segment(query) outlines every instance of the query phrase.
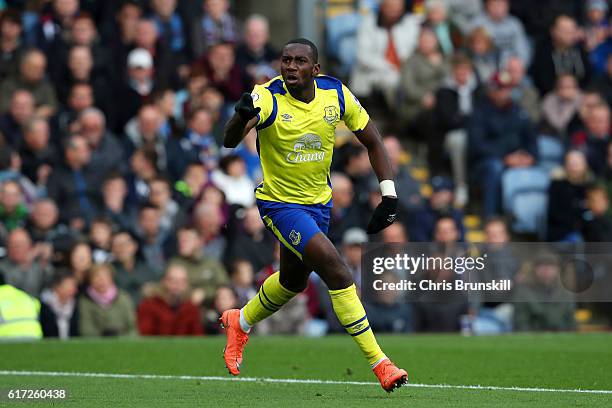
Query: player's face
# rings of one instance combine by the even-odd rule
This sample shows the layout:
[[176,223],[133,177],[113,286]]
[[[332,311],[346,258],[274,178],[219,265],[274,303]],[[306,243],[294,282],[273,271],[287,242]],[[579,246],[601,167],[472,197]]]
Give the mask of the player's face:
[[310,86],[312,79],[319,73],[320,69],[319,64],[313,61],[310,47],[304,44],[288,44],[283,49],[281,60],[281,74],[285,83],[288,88],[301,89]]

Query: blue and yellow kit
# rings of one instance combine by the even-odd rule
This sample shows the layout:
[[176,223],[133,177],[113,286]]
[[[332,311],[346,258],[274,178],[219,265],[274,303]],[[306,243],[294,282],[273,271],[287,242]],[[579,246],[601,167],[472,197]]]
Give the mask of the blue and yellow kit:
[[313,235],[320,231],[327,233],[332,192],[330,172],[336,128],[342,120],[351,131],[360,131],[368,124],[369,116],[349,89],[336,78],[320,75],[315,78],[315,97],[309,104],[292,98],[280,76],[262,85],[256,85],[251,95],[255,107],[261,108],[257,123],[257,144],[263,172],[263,182],[256,188],[255,192],[261,215],[267,227],[274,232],[279,240],[301,258],[306,244]]

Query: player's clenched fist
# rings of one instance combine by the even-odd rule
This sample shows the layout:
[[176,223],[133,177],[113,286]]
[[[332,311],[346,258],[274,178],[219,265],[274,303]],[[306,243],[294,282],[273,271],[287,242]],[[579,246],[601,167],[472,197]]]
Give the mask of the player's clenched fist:
[[260,107],[255,108],[253,104],[253,99],[249,93],[243,93],[240,99],[235,106],[235,110],[242,119],[246,122],[253,118],[261,111]]
[[367,227],[367,234],[376,234],[390,225],[395,221],[397,214],[398,199],[396,197],[388,196],[383,196],[381,203],[377,207]]

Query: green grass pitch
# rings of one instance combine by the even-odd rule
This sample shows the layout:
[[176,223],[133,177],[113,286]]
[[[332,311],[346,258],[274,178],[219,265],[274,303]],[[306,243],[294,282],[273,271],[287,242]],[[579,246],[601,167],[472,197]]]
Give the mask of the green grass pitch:
[[[401,388],[388,396],[379,386],[369,384],[376,380],[349,336],[333,336],[316,339],[292,337],[252,337],[246,349],[242,376],[258,380],[233,382],[221,362],[224,337],[185,338],[75,340],[70,342],[46,341],[35,343],[0,343],[0,406],[115,407],[313,407],[324,406],[361,407],[398,406],[421,407],[612,407],[612,393],[559,392],[549,390],[612,390],[612,334],[526,334],[491,337],[466,337],[447,335],[378,336],[382,347],[395,362],[408,370],[411,382],[418,385]],[[7,390],[14,389],[68,389],[66,401],[24,402],[9,402],[6,397]],[[155,378],[127,377],[55,376],[43,375],[31,371],[128,374],[152,374]],[[541,390],[477,389],[432,387],[419,386],[436,384],[532,388]],[[286,379],[333,380],[337,383],[292,383]],[[26,375],[14,375],[10,371],[31,372]],[[282,379],[276,383],[265,379]]]

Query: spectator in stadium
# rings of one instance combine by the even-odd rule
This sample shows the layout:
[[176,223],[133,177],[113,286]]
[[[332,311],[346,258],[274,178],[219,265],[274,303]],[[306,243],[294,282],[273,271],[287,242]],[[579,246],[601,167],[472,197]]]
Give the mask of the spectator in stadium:
[[64,35],[70,30],[75,18],[79,12],[79,0],[52,0],[51,4],[52,6],[49,13],[40,16],[38,25],[36,27],[35,36],[36,46],[46,52],[50,52],[54,44]]
[[0,142],[1,149],[0,147],[0,183],[9,180],[16,181],[19,185],[23,194],[25,203],[31,203],[40,195],[44,194],[44,186],[36,186],[26,177],[21,174],[21,159],[14,149],[7,145],[2,146]]
[[562,271],[559,259],[556,255],[548,254],[542,254],[534,261],[528,283],[517,286],[514,295],[514,331],[535,331],[539,330],[554,331],[567,331],[575,328],[575,321],[574,317],[575,305],[570,293],[561,283],[561,276]]
[[51,261],[53,252],[67,252],[71,244],[72,239],[72,232],[63,224],[58,224],[59,215],[59,211],[54,201],[45,197],[37,200],[33,203],[31,212],[26,227],[33,241],[40,246],[49,246],[44,250],[50,255]]
[[475,106],[481,101],[484,91],[478,84],[470,59],[465,54],[456,54],[451,61],[451,73],[444,81],[442,85],[435,93],[435,101],[434,116],[436,120],[435,130],[427,138],[428,148],[429,168],[430,174],[435,175],[443,174],[445,169],[443,164],[444,150],[450,155],[451,168],[455,186],[455,205],[462,208],[468,201],[467,170],[467,126],[468,120]]
[[235,259],[231,264],[229,271],[231,286],[237,296],[239,307],[245,306],[249,299],[256,295],[257,291],[254,286],[254,276],[253,265],[248,260],[242,259]]
[[229,309],[238,307],[238,300],[236,294],[230,286],[221,286],[215,291],[213,304],[211,308],[206,310],[204,317],[204,329],[206,333],[213,334],[218,334],[222,333],[219,323],[219,319],[224,311]]
[[354,194],[352,182],[346,175],[338,172],[331,173],[331,182],[334,187],[332,193],[332,200],[333,204],[329,226],[329,231],[328,236],[332,243],[337,244],[341,243],[342,237],[346,230],[352,227],[363,227],[363,221],[365,217],[361,208],[356,203],[354,199]]
[[450,19],[463,35],[469,34],[471,27],[471,21],[476,17],[481,14],[483,6],[481,0],[447,0],[446,2],[448,9],[448,14]]
[[103,112],[99,108],[92,107],[84,110],[79,114],[76,124],[79,134],[83,135],[86,139],[91,152],[91,158],[89,164],[98,174],[98,176],[104,178],[109,174],[113,172],[117,172],[124,173],[126,169],[121,145],[115,136],[107,130],[106,123],[106,118]]
[[102,208],[101,215],[109,219],[115,229],[128,229],[132,227],[133,208],[130,207],[127,202],[127,185],[124,178],[118,173],[110,173],[104,181],[102,187]]
[[381,241],[388,244],[391,243],[405,243],[409,242],[409,237],[405,227],[400,223],[394,223],[382,231]]
[[94,97],[92,88],[89,84],[80,82],[72,85],[68,92],[69,92],[67,101],[50,120],[51,136],[52,143],[56,146],[60,146],[67,136],[76,130],[76,122],[80,113],[89,108],[94,107]]
[[557,136],[560,140],[564,141],[569,138],[568,131],[568,127],[571,121],[578,112],[582,101],[582,93],[575,78],[570,74],[565,74],[558,77],[556,82],[555,89],[543,97],[542,104],[542,127],[545,134]]
[[365,231],[360,228],[349,228],[343,235],[342,239],[341,254],[349,269],[358,291],[359,292],[361,288],[361,275],[362,245],[368,243],[368,237]]
[[245,207],[249,207],[255,204],[255,198],[253,192],[256,186],[246,173],[246,166],[242,158],[237,155],[231,154],[222,158],[219,162],[219,168],[212,171],[211,176],[211,180],[218,188],[222,190],[226,198],[227,204],[232,205],[239,205]]
[[571,150],[565,155],[564,168],[552,175],[552,180],[549,188],[547,217],[548,217],[547,232],[549,241],[574,242],[581,242],[582,221],[585,210],[585,196],[587,185],[592,181],[585,154],[578,150]]
[[106,218],[98,217],[92,221],[89,227],[88,237],[92,250],[92,258],[95,264],[110,262],[112,257],[111,252],[111,240],[113,233],[113,227],[110,221]]
[[607,162],[607,147],[610,141],[610,128],[611,124],[610,115],[610,108],[605,102],[593,107],[585,119],[585,130],[574,133],[571,137],[571,143],[573,147],[582,150],[586,155],[589,166],[592,172],[597,176],[601,175],[605,170]]
[[118,287],[126,292],[135,304],[138,304],[141,298],[142,290],[148,282],[157,282],[162,274],[146,266],[140,252],[137,239],[132,233],[127,230],[120,230],[112,236],[111,245],[111,251],[113,259],[112,265],[116,272],[115,277],[115,281]]
[[161,129],[163,122],[163,117],[158,107],[154,105],[144,105],[139,110],[137,116],[130,120],[125,127],[125,135],[128,141],[127,149],[129,153],[142,148],[156,152],[156,162],[154,163],[156,170],[164,172],[167,168],[168,159],[167,154],[167,143],[163,136]]
[[[128,54],[134,46],[136,35],[137,24],[143,13],[143,5],[137,0],[127,0],[122,2],[116,9],[113,22],[109,21],[108,28],[104,33],[103,40],[110,45],[113,53],[113,60],[122,62],[126,60]],[[120,78],[123,76],[125,67],[120,63],[114,67],[113,78]]]
[[144,299],[138,307],[137,315],[138,329],[140,335],[148,336],[155,335],[173,336],[202,335],[203,331],[201,314],[200,310],[189,298],[190,293],[187,272],[185,268],[179,265],[171,263],[166,269],[165,274],[158,287],[156,293]]
[[203,13],[193,21],[191,35],[193,54],[196,58],[203,56],[209,49],[212,45],[225,42],[232,43],[237,43],[239,39],[238,25],[236,19],[229,13],[229,2],[226,0],[202,0],[202,5]]
[[40,318],[40,322],[44,337],[58,338],[64,340],[79,336],[79,313],[77,303],[78,284],[74,276],[65,270],[57,270],[53,276],[50,287],[42,292],[40,297],[41,301]]
[[470,31],[466,41],[467,45],[467,53],[473,64],[475,73],[480,84],[486,84],[499,68],[501,64],[501,54],[496,47],[490,34],[484,27],[476,27]]
[[416,215],[418,222],[414,230],[411,235],[412,240],[416,242],[428,242],[432,240],[434,236],[434,229],[438,219],[442,217],[449,217],[453,219],[459,231],[459,240],[462,241],[464,237],[463,212],[454,206],[454,188],[453,183],[449,178],[441,176],[435,176],[429,181],[433,191],[431,195],[421,210]]
[[202,93],[208,86],[208,77],[203,67],[195,66],[190,68],[190,73],[183,88],[178,90],[176,94],[176,100],[177,108],[175,112],[175,116],[177,120],[186,120],[195,109],[202,107],[201,100]]
[[573,117],[568,126],[568,134],[570,136],[576,132],[584,130],[587,119],[595,107],[605,103],[602,95],[596,87],[588,87],[583,92],[581,103],[578,111],[574,117]]
[[[520,261],[512,252],[510,245],[511,237],[505,220],[499,217],[494,217],[487,220],[484,225],[485,243],[482,253],[487,254],[486,267],[481,273],[470,273],[470,280],[488,282],[495,280],[507,279],[513,282],[518,283],[516,278],[520,268]],[[512,292],[484,291],[480,293],[474,293],[470,301],[475,309],[474,313],[473,328],[475,334],[496,334],[512,331]]]
[[485,0],[485,12],[475,18],[472,22],[472,28],[484,27],[490,34],[496,47],[498,48],[501,54],[501,61],[504,62],[511,56],[517,55],[528,65],[530,60],[531,54],[529,42],[522,23],[515,17],[509,14],[509,10],[510,4],[509,0]]
[[39,296],[42,290],[49,281],[53,271],[48,262],[49,258],[43,246],[33,245],[31,238],[26,230],[22,228],[17,228],[10,232],[6,241],[7,256],[0,261],[0,275],[5,283],[16,287],[35,297]]
[[204,166],[200,163],[190,163],[187,166],[182,178],[177,181],[174,186],[174,196],[181,208],[185,213],[190,214],[196,202],[196,200],[200,195],[204,186],[208,183],[208,175]]
[[45,72],[47,64],[47,60],[44,54],[40,50],[33,49],[24,53],[19,64],[19,71],[15,76],[5,79],[0,86],[0,111],[6,111],[9,107],[14,92],[19,89],[27,89],[32,95],[36,106],[35,111],[38,115],[47,118],[51,117],[56,110],[58,105],[55,91],[53,86],[49,80],[45,78]]
[[155,178],[158,173],[157,168],[158,156],[155,150],[147,148],[140,148],[132,154],[130,161],[130,171],[126,178],[128,192],[127,203],[129,207],[136,207],[142,204],[148,200],[149,192],[149,187],[148,182]]
[[499,214],[501,194],[501,177],[505,168],[526,167],[534,165],[537,155],[537,149],[534,128],[528,116],[521,107],[515,104],[511,98],[512,86],[511,78],[506,71],[497,72],[489,83],[487,91],[488,96],[484,102],[474,110],[468,125],[468,150],[473,169],[481,181],[483,200],[483,212],[486,217]]
[[370,185],[374,183],[375,175],[372,170],[369,160],[368,151],[354,138],[350,143],[346,143],[337,151],[339,154],[341,149],[345,159],[339,166],[338,170],[346,174],[350,179],[353,185],[354,194],[354,198],[356,202],[360,207],[366,205],[369,199]]
[[126,292],[117,288],[113,280],[114,270],[110,264],[99,264],[92,267],[88,274],[88,284],[85,292],[81,295],[78,306],[80,315],[79,324],[80,335],[87,337],[114,336],[127,336],[136,334],[134,305]]
[[164,265],[168,260],[174,244],[173,237],[170,232],[161,228],[161,212],[158,207],[148,202],[140,206],[138,214],[138,219],[135,231],[139,240],[139,244],[146,266],[158,274],[162,273]]
[[34,183],[41,186],[46,184],[53,168],[59,163],[60,159],[55,148],[50,142],[50,131],[48,123],[45,119],[34,116],[25,123],[23,130],[23,138],[19,152],[22,164],[21,167],[21,173],[27,177]]
[[24,201],[24,198],[21,187],[15,180],[5,180],[0,186],[0,226],[3,234],[24,226],[28,216],[28,209]]
[[257,133],[256,129],[252,129],[245,137],[242,142],[234,151],[234,153],[242,158],[245,163],[247,169],[247,173],[251,179],[255,184],[259,184],[262,181],[263,177],[259,155],[257,151]]
[[[147,18],[141,18],[137,24],[134,45],[137,48],[144,49],[151,55],[154,68],[155,68],[153,73],[156,86],[160,88],[175,87],[178,85],[178,76],[179,68],[184,62],[180,55],[173,54],[169,44],[164,43],[161,38],[155,21]],[[185,70],[186,66],[181,69]]]
[[234,46],[232,43],[219,43],[210,46],[206,54],[197,64],[201,65],[207,73],[209,84],[218,90],[223,94],[226,102],[233,101],[238,101],[242,93],[249,88],[248,81],[244,78],[240,68],[236,62]]
[[530,75],[542,95],[546,94],[553,89],[557,77],[562,74],[572,74],[578,81],[581,86],[585,86],[591,78],[591,67],[587,53],[578,45],[579,35],[578,28],[575,19],[567,15],[560,15],[555,18],[554,23],[550,30],[550,38],[545,39],[536,45],[535,52],[530,71]]
[[187,128],[183,137],[170,138],[167,142],[168,160],[168,170],[173,179],[179,179],[183,174],[186,168],[189,163],[201,162],[205,166],[207,170],[212,170],[217,167],[220,153],[219,148],[212,133],[213,127],[213,119],[210,112],[202,108],[197,108],[192,111],[188,118]]
[[154,74],[153,58],[148,50],[140,48],[136,48],[129,53],[127,57],[127,78],[115,87],[115,103],[116,114],[115,133],[122,133],[128,121],[138,114],[144,104],[151,95],[156,85]]
[[236,61],[239,66],[242,67],[248,79],[249,85],[264,83],[271,79],[277,75],[278,67],[279,52],[269,43],[269,22],[265,16],[258,14],[253,14],[248,17],[244,24],[243,42],[238,47],[236,51]]
[[419,23],[416,17],[406,13],[404,0],[384,0],[380,5],[378,14],[369,14],[364,16],[359,26],[357,38],[357,61],[353,70],[350,82],[352,91],[359,97],[373,97],[372,92],[380,93],[390,106],[395,106],[396,92],[400,82],[400,71],[402,63],[406,61],[416,47],[419,28]]
[[421,139],[425,139],[433,125],[432,109],[435,105],[435,93],[448,73],[448,62],[439,49],[439,45],[435,34],[429,27],[423,27],[419,35],[417,48],[413,54],[402,64],[400,84],[403,97],[402,118],[408,126],[412,127]]
[[149,182],[149,201],[159,209],[161,217],[160,220],[160,228],[169,233],[173,233],[184,221],[184,215],[176,201],[172,199],[170,183],[166,178],[158,176]]
[[425,2],[425,18],[424,25],[430,28],[436,35],[439,47],[442,53],[446,56],[452,55],[455,51],[463,46],[463,34],[453,21],[448,14],[448,6],[446,0],[429,0]]
[[64,150],[65,162],[53,170],[48,183],[48,194],[57,204],[60,211],[60,217],[61,221],[71,225],[71,227],[81,230],[95,215],[101,200],[99,189],[101,178],[94,169],[88,166],[91,159],[91,151],[85,138],[80,135],[73,135],[66,141]]
[[541,108],[538,91],[533,85],[531,79],[526,76],[526,68],[523,60],[519,57],[515,56],[511,56],[506,60],[505,69],[510,76],[513,86],[512,93],[512,97],[515,103],[524,109],[528,114],[533,124],[539,123],[541,115]]
[[596,77],[591,85],[592,88],[595,89],[601,93],[606,102],[610,105],[612,104],[612,51],[606,55],[606,59],[605,68],[601,74]]
[[24,51],[24,45],[22,41],[22,16],[16,10],[6,9],[0,18],[0,81],[17,74],[17,69],[19,65],[19,61]]
[[0,112],[5,112],[0,117],[0,131],[7,143],[12,146],[17,147],[19,143],[23,138],[22,128],[35,113],[35,108],[34,97],[30,91],[24,89],[20,89],[14,91],[11,97],[10,106],[6,109],[0,110]]
[[586,19],[583,30],[584,30],[584,43],[585,47],[589,52],[594,50],[601,44],[608,39],[609,31],[609,24],[607,20],[608,8],[608,2],[605,0],[587,0],[585,3]]
[[187,55],[187,28],[178,12],[176,11],[177,5],[177,0],[151,0],[151,5],[152,11],[151,18],[155,23],[162,43],[171,50],[175,57],[184,60]]
[[588,188],[586,192],[586,211],[584,214],[583,237],[586,242],[612,242],[612,219],[609,213],[610,205],[608,193],[605,187],[601,185],[595,185]]
[[68,257],[67,261],[70,272],[77,280],[80,293],[85,287],[87,278],[89,271],[93,264],[92,250],[90,245],[86,241],[79,240],[74,242],[68,253]]
[[[370,325],[375,332],[392,333],[407,333],[413,330],[413,325],[412,306],[406,302],[401,291],[389,290],[375,291],[373,295],[374,299],[364,301],[364,308],[366,309]],[[383,283],[398,283],[400,279],[392,272],[386,272],[379,277]]]
[[165,88],[156,90],[152,96],[153,103],[158,109],[162,118],[161,121],[160,132],[164,138],[165,141],[173,137],[177,137],[183,130],[181,124],[175,119],[176,103],[176,94],[172,88]]
[[275,241],[273,237],[266,229],[260,217],[259,212],[256,206],[252,206],[244,209],[241,225],[238,230],[234,232],[226,253],[226,263],[231,263],[236,260],[243,259],[249,262],[254,270],[258,271],[273,262],[273,250]]
[[180,265],[186,269],[188,274],[189,285],[193,290],[193,298],[194,303],[201,304],[208,306],[212,305],[215,292],[219,287],[229,284],[229,278],[225,269],[221,263],[214,258],[204,255],[203,250],[203,241],[197,230],[191,226],[183,226],[177,232],[177,255],[170,260],[171,264]]
[[216,187],[210,186],[203,190],[202,200],[195,208],[193,213],[194,219],[194,225],[202,240],[204,256],[210,257],[218,261],[221,261],[228,245],[226,237],[222,233],[224,218],[221,207],[219,203],[214,203],[207,199],[207,191],[220,192]]

